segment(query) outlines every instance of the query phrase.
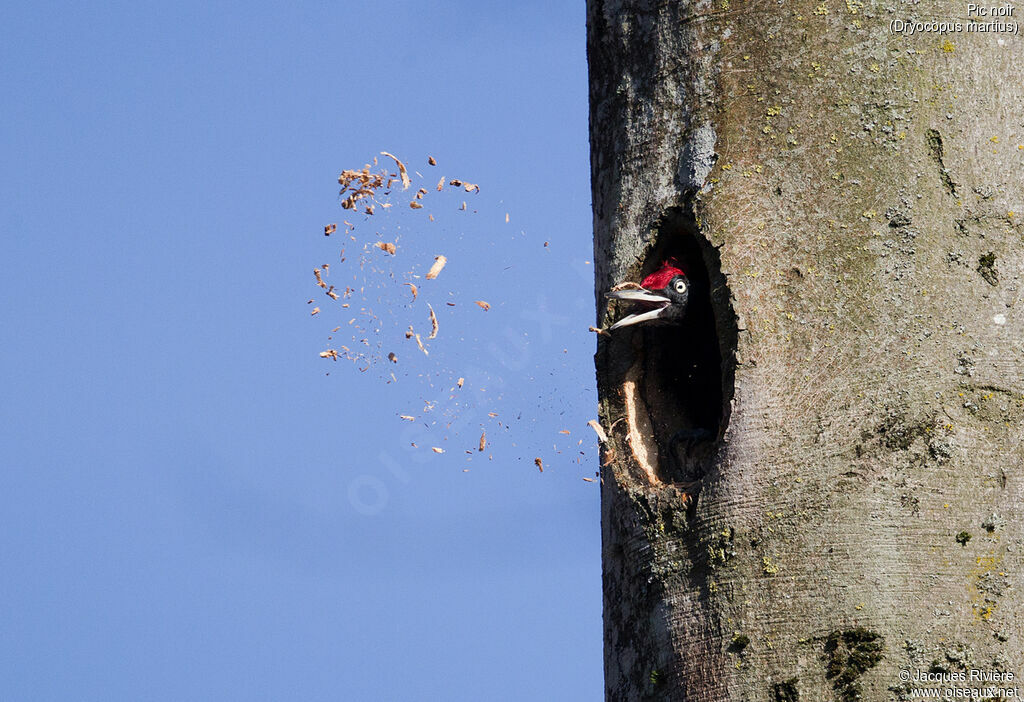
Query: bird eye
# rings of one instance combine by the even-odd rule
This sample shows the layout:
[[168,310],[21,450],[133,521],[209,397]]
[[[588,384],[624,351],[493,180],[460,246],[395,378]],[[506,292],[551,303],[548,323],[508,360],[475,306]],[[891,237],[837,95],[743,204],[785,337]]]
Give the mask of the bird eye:
[[674,287],[675,292],[680,294],[686,291],[686,283],[680,280],[675,282]]

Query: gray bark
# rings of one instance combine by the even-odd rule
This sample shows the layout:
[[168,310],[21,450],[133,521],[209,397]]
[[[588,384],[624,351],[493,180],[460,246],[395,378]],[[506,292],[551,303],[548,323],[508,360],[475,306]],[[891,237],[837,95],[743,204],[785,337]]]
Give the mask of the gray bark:
[[[609,437],[602,445],[606,687],[608,700],[904,700],[914,684],[901,682],[898,671],[1005,670],[1023,677],[1024,545],[1024,320],[1021,293],[1024,271],[1024,40],[1009,33],[890,34],[890,19],[966,20],[966,3],[943,0],[885,5],[865,0],[658,2],[651,0],[588,0],[592,167],[598,324],[605,326],[622,313],[603,298],[610,287],[652,271],[666,252],[683,248],[707,271],[711,322],[686,339],[670,332],[628,328],[598,337],[597,368],[602,424]],[[703,386],[664,380],[680,348],[710,341],[721,359]],[[717,436],[709,444],[675,456],[668,433],[713,415]]]

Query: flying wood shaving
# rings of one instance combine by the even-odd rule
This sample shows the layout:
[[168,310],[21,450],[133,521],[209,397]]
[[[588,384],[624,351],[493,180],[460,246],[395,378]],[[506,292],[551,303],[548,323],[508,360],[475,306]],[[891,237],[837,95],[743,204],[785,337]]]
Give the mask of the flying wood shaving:
[[604,450],[605,462],[601,463],[601,467],[605,467],[611,464],[615,459],[616,454],[614,448],[609,448]]
[[414,334],[414,337],[420,349],[425,355],[429,355],[428,350],[424,346],[422,342],[421,338],[419,334]]
[[459,187],[463,185],[462,181],[458,179],[451,179],[450,181],[449,179],[449,184],[455,187]]
[[466,202],[464,200],[461,205],[460,210],[465,211],[467,208]]
[[327,287],[326,283],[322,280],[321,275],[319,268],[314,269],[314,275],[317,283],[320,287],[325,288]]
[[414,421],[415,417],[414,416],[404,415],[399,415],[401,419],[408,421]]
[[430,318],[432,326],[432,330],[430,334],[427,338],[430,340],[436,338],[438,331],[439,327],[436,315],[431,305],[428,302],[427,304],[430,314]]
[[486,437],[486,432],[483,432],[480,438],[478,447],[478,451],[483,452],[485,449],[487,444]]
[[357,201],[366,197],[373,198],[376,190],[385,186],[384,173],[370,174],[368,164],[362,171],[344,170],[337,180],[342,187],[340,194],[350,193],[341,203],[344,209],[354,209]]
[[589,420],[588,425],[596,432],[599,442],[603,444],[607,442],[608,438],[603,428],[597,420]]
[[338,358],[338,354],[337,350],[332,349],[328,349],[319,353],[320,358],[330,358],[336,362]]
[[410,283],[403,284],[409,286],[413,297],[414,302],[417,298],[418,294],[418,290],[417,285]]
[[331,331],[333,332],[331,333],[339,331],[341,327],[339,326],[337,327],[336,327]]
[[436,256],[433,264],[425,277],[429,280],[436,279],[445,266],[447,262],[447,258],[442,255]]
[[391,362],[396,363],[398,362],[397,355],[393,352],[389,352],[387,357]]
[[498,414],[494,412],[489,412],[488,415],[489,417],[493,418],[498,416]]
[[334,292],[333,291],[334,286],[330,286],[332,287],[330,289],[326,291],[326,294],[335,300],[338,300],[339,298],[338,294]]
[[438,191],[442,191],[444,186],[445,181],[445,177],[441,177],[436,187],[437,192]]
[[505,216],[505,223],[509,223],[510,222],[510,218],[509,213],[506,213]]
[[591,326],[587,328],[591,332],[597,333],[597,334],[606,336],[611,337],[611,335],[606,329],[602,329]]
[[411,179],[410,179],[405,165],[395,156],[387,152],[381,152],[381,154],[392,158],[396,163],[399,169],[400,176],[403,186],[403,190],[407,189],[411,184]]
[[396,244],[389,242],[376,242],[374,245],[378,248],[388,253],[388,254],[395,255],[396,251]]
[[444,449],[442,448],[436,447],[432,447],[432,451],[438,454],[440,454],[444,453]]
[[534,464],[538,467],[540,472],[543,473],[544,469],[542,459],[538,457],[534,459]]
[[561,430],[558,432],[559,434],[570,435],[570,431],[568,430]]
[[409,206],[413,209],[420,209],[424,206],[423,205],[415,200],[410,202]]
[[422,198],[426,193],[427,195],[427,190],[424,188],[419,188],[416,195],[416,199],[422,199]]
[[466,192],[470,192],[474,191],[479,192],[480,190],[479,185],[469,183],[465,183],[463,187]]
[[588,482],[594,482],[596,481],[592,478],[587,477],[583,477],[582,480]]
[[324,231],[325,236],[329,236],[337,230],[337,224],[331,224],[325,226]]
[[437,163],[433,156],[428,156],[428,164],[432,166],[436,166]]
[[320,308],[318,307],[314,307],[311,312],[311,316],[314,315],[318,314],[320,312]]
[[459,377],[457,382],[457,386],[462,389],[465,380],[463,377]]
[[490,309],[490,304],[487,302],[482,300],[478,300],[474,303],[486,311]]

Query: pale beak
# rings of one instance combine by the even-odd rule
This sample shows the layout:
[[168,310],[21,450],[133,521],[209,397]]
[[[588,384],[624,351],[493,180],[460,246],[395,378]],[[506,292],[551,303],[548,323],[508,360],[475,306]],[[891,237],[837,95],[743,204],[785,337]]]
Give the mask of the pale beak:
[[668,297],[642,289],[626,289],[628,290],[613,291],[606,294],[608,298],[624,300],[649,305],[658,305],[655,309],[629,315],[623,318],[607,329],[611,330],[644,322],[658,318],[668,307],[671,301]]
[[644,302],[658,304],[667,304],[671,301],[668,297],[641,288],[639,289],[628,289],[610,292],[606,294],[606,297],[616,299],[639,302]]

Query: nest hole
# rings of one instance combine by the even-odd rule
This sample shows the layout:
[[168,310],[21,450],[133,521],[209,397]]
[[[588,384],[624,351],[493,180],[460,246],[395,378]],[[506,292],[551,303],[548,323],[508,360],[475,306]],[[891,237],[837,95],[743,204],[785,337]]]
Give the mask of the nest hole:
[[729,420],[733,390],[737,328],[726,279],[721,270],[719,252],[701,233],[692,214],[680,207],[668,210],[658,224],[656,243],[645,263],[644,275],[658,268],[663,260],[674,257],[689,279],[690,291],[686,314],[681,324],[644,328],[644,389],[655,437],[663,460],[659,470],[663,479],[673,482],[693,482],[704,476],[714,456],[715,448],[724,436]]

